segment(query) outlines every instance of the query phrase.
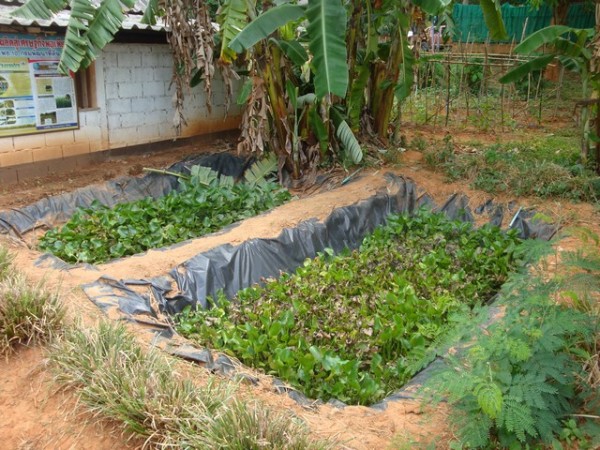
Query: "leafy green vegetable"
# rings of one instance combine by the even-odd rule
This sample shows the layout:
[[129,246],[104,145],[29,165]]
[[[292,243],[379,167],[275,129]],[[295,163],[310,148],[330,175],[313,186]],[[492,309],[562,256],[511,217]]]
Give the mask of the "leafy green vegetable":
[[63,227],[50,230],[40,239],[40,248],[51,253],[68,262],[82,262],[97,263],[142,252],[152,248],[158,248],[207,234],[240,220],[251,217],[282,204],[291,198],[289,192],[274,182],[265,180],[260,183],[234,183],[231,177],[219,177],[215,172],[205,167],[196,166],[191,169],[191,176],[179,179],[180,189],[158,199],[147,198],[139,201],[117,205],[112,209],[96,202],[90,208],[79,209]]
[[[350,403],[371,404],[406,382],[414,374],[416,361],[421,360],[427,347],[446,327],[450,315],[488,300],[495,293],[518,262],[514,254],[518,240],[513,233],[503,234],[498,228],[486,227],[474,230],[471,224],[449,221],[443,215],[421,212],[414,217],[400,216],[390,217],[387,226],[379,228],[365,240],[359,250],[335,256],[329,251],[305,262],[293,275],[283,274],[279,280],[271,280],[263,287],[253,287],[239,292],[236,299],[230,302],[223,296],[213,301],[214,307],[206,311],[187,311],[178,317],[178,330],[186,336],[207,345],[228,351],[245,363],[282,378],[311,397],[326,400],[334,398]],[[482,391],[481,396],[489,397],[494,394]]]

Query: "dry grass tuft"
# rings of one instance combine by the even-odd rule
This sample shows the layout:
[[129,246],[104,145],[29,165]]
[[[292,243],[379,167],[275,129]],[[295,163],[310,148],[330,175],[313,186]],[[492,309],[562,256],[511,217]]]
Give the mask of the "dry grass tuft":
[[71,329],[51,346],[49,357],[58,384],[76,389],[82,402],[98,417],[116,420],[123,424],[125,430],[146,439],[146,447],[174,448],[259,449],[263,448],[296,449],[324,448],[321,444],[312,442],[301,425],[258,404],[249,404],[234,396],[234,390],[231,383],[218,383],[215,378],[205,386],[200,387],[176,375],[169,361],[163,354],[153,349],[145,351],[123,327],[104,322],[95,330]]
[[12,257],[6,249],[0,246],[0,355],[7,355],[15,350],[19,345],[42,344],[47,343],[63,326],[65,312],[57,294],[46,289],[43,283],[32,284],[23,276],[17,273],[12,265]]

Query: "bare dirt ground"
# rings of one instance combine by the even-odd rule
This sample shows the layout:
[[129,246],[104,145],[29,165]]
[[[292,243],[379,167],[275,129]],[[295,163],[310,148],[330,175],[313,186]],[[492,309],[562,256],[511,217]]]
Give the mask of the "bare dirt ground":
[[[484,201],[490,195],[470,189],[466,183],[445,183],[443,175],[427,170],[422,163],[422,154],[409,149],[403,153],[398,165],[385,167],[375,164],[371,168],[363,169],[351,183],[341,187],[342,172],[320,191],[310,195],[296,191],[299,198],[268,213],[245,221],[228,232],[196,239],[165,253],[151,251],[144,255],[98,266],[99,271],[75,269],[60,273],[52,269],[36,267],[32,264],[41,254],[32,246],[10,240],[4,241],[16,254],[16,265],[34,281],[45,279],[49,285],[60,289],[71,318],[78,318],[91,327],[103,316],[79,288],[83,283],[94,281],[103,274],[121,278],[141,278],[159,275],[193,255],[226,242],[236,244],[253,237],[275,237],[283,228],[293,226],[309,218],[323,219],[336,207],[354,203],[388,187],[382,173],[389,171],[412,179],[440,204],[452,194],[460,191],[470,196],[475,205]],[[92,418],[76,408],[77,400],[73,392],[57,392],[40,349],[23,350],[0,363],[0,447],[10,449],[118,449],[139,448],[143,443],[123,435],[117,425]],[[271,384],[265,381],[255,388],[244,387],[244,394],[261,399],[269,406],[303,418],[315,436],[336,439],[342,449],[416,448],[418,442],[434,442],[438,448],[445,448],[448,440],[447,411],[442,407],[425,410],[415,401],[396,401],[383,412],[356,406],[340,409],[325,405],[315,409],[302,408],[288,397],[274,393]],[[189,146],[142,157],[124,158],[103,163],[67,176],[52,176],[0,190],[0,210],[24,206],[46,196],[57,194],[115,177],[140,174],[142,167],[162,168],[191,154],[225,150],[229,143],[216,142],[199,146]],[[592,205],[534,199],[518,199],[519,205],[536,207],[564,225],[590,226],[597,232],[598,214]],[[196,377],[207,377],[206,370],[188,364],[186,369]],[[430,129],[414,131],[430,139],[436,137]],[[576,245],[574,239],[561,241],[561,248]],[[515,199],[500,195],[495,201],[507,202]],[[34,242],[36,235],[26,237],[28,242]],[[469,136],[452,136],[458,141]]]

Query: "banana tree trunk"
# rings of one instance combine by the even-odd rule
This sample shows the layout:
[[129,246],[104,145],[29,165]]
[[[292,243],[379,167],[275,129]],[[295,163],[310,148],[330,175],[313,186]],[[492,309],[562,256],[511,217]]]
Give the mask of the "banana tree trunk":
[[286,168],[292,175],[294,179],[300,178],[300,170],[298,159],[294,158],[293,150],[289,144],[293,141],[290,133],[293,128],[293,124],[289,123],[287,103],[286,104],[284,82],[282,77],[281,62],[281,52],[276,46],[266,42],[258,45],[256,53],[256,59],[258,63],[259,73],[263,76],[272,112],[272,121],[273,135],[270,144],[273,151],[277,154],[279,158],[285,158],[285,164]]
[[357,41],[359,41],[359,35],[361,24],[361,17],[363,12],[362,7],[362,0],[354,0],[348,25],[347,38],[348,64],[349,74],[350,74],[348,88],[348,92],[351,92],[355,71],[358,45],[357,47]]
[[379,138],[386,142],[388,139],[388,131],[394,100],[394,92],[398,80],[400,65],[402,61],[402,54],[400,33],[402,32],[400,27],[397,27],[391,38],[392,39],[389,57],[386,63],[375,63],[374,70],[374,77],[371,92],[372,96],[371,109],[374,120],[374,128]]

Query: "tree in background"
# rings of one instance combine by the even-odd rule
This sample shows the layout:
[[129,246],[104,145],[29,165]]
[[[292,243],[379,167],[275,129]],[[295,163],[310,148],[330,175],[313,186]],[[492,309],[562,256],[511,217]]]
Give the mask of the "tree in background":
[[[280,170],[285,166],[295,181],[304,182],[312,180],[320,164],[335,161],[360,162],[364,154],[358,140],[375,139],[385,146],[392,132],[390,122],[395,99],[402,101],[411,91],[415,56],[408,45],[407,36],[412,21],[424,15],[436,15],[452,6],[452,0],[209,0],[149,0],[143,21],[153,24],[160,16],[168,27],[168,40],[174,56],[174,76],[177,98],[174,125],[179,128],[183,122],[183,98],[190,85],[203,84],[210,109],[213,76],[218,72],[222,74],[229,96],[233,91],[233,82],[240,74],[249,76],[237,101],[245,105],[240,148],[249,151],[272,151],[279,156]],[[124,20],[124,11],[133,8],[134,0],[30,0],[15,13],[23,17],[48,19],[67,6],[71,11],[60,68],[65,73],[87,67],[113,38]],[[501,16],[499,0],[481,0],[481,6],[493,39],[500,39],[506,35]]]

